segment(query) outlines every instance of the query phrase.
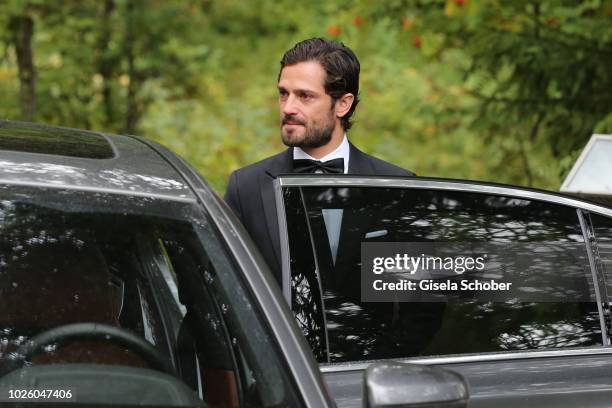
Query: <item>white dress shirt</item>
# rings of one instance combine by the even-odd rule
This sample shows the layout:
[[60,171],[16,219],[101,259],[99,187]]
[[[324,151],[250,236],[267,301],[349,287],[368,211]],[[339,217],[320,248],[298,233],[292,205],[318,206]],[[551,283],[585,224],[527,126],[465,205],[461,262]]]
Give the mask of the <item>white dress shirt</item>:
[[[332,256],[332,261],[335,265],[337,254],[343,213],[343,209],[323,209],[322,212],[328,239]],[[307,154],[300,147],[294,147],[293,152],[293,159],[306,159],[315,160],[323,162],[334,159],[340,158],[344,158],[344,174],[348,174],[348,169],[350,154],[350,147],[345,133],[341,144],[334,150],[320,159],[317,159]]]
[[346,134],[344,134],[343,140],[339,146],[333,151],[326,155],[320,159],[317,159],[309,155],[300,148],[295,146],[293,149],[293,159],[307,159],[319,161],[323,162],[328,161],[333,159],[342,158],[344,159],[344,174],[348,174],[348,168],[350,156],[350,148]]

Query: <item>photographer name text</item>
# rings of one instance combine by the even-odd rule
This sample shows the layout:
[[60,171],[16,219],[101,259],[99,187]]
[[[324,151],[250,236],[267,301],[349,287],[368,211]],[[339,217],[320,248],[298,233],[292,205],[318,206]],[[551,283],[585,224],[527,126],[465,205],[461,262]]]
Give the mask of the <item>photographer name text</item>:
[[494,280],[478,281],[480,280],[466,280],[454,281],[448,280],[444,281],[426,280],[414,281],[403,279],[393,282],[388,282],[378,279],[373,281],[373,289],[376,291],[462,291],[509,291],[512,283],[504,282],[498,282]]

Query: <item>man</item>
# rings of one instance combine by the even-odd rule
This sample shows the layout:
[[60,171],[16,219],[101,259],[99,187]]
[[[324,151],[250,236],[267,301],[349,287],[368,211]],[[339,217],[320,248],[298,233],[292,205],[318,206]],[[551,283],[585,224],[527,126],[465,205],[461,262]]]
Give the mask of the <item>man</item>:
[[351,126],[350,119],[358,103],[360,63],[354,53],[343,44],[319,38],[303,40],[283,55],[278,81],[281,133],[283,143],[290,147],[283,152],[233,172],[230,177],[225,200],[238,216],[259,247],[280,285],[282,279],[279,229],[273,185],[273,181],[279,174],[294,173],[339,173],[360,175],[413,176],[413,173],[363,153],[348,141],[345,133]]

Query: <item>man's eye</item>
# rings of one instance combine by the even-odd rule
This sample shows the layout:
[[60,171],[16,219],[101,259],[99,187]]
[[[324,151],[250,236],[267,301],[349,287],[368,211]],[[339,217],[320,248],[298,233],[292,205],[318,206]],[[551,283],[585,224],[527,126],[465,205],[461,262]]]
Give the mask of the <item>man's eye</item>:
[[279,97],[285,97],[289,94],[285,91],[279,91]]
[[301,97],[301,99],[305,100],[309,100],[312,99],[313,96],[310,94],[302,94]]

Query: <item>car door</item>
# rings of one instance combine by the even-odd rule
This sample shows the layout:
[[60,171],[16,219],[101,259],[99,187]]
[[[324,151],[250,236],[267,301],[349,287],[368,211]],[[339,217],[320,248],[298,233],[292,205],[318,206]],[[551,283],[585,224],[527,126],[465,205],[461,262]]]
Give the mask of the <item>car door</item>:
[[[260,286],[247,286],[242,274],[215,225],[216,220],[193,199],[173,200],[107,192],[26,185],[0,184],[0,406],[30,404],[41,397],[57,404],[130,405],[233,407],[313,407],[330,406],[315,391],[324,392],[314,371],[301,360],[302,342],[285,327],[290,322],[283,308],[263,308],[257,296],[276,298]],[[251,281],[258,280],[256,265],[248,269]],[[226,232],[237,234],[226,224]],[[315,376],[303,375],[310,370]]]
[[[339,406],[361,406],[363,370],[373,361],[390,359],[443,366],[464,375],[470,387],[470,406],[515,406],[519,404],[550,406],[609,406],[612,399],[612,353],[609,336],[608,289],[612,271],[612,209],[541,191],[491,184],[423,178],[380,178],[345,176],[281,176],[276,184],[283,256],[283,292],[318,361]],[[421,263],[411,274],[407,266],[411,261]]]

